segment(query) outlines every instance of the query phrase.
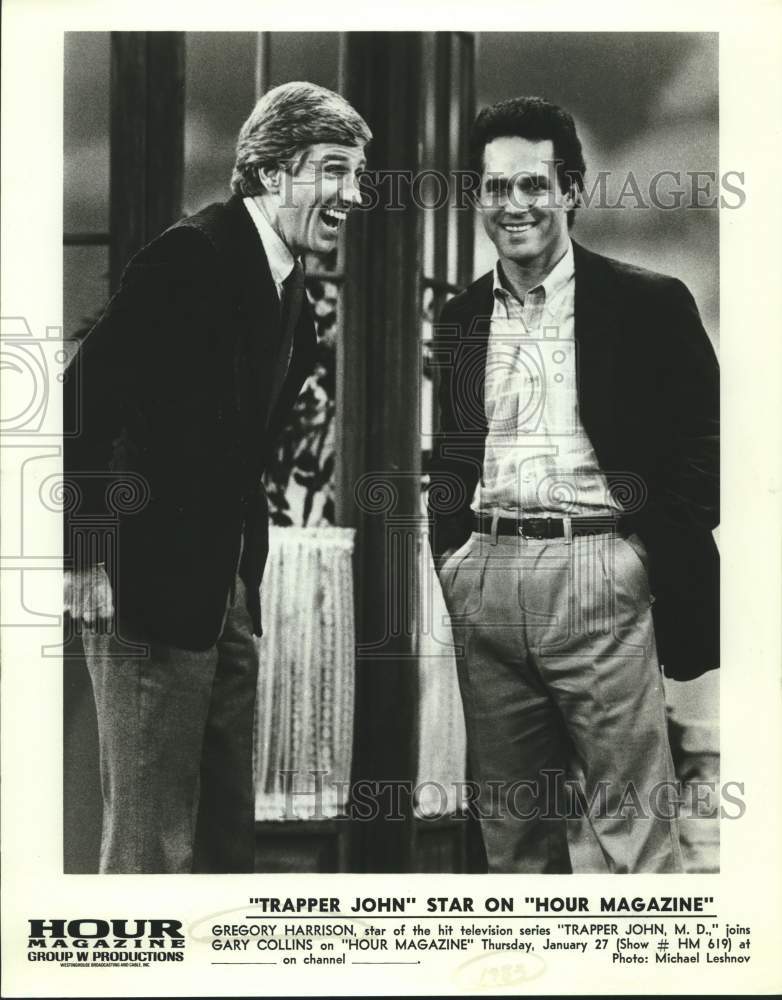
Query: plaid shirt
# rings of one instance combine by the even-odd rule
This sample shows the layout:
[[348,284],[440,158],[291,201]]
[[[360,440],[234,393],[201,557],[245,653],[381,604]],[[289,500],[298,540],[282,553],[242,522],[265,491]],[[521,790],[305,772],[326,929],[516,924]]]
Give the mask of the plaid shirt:
[[494,271],[494,302],[485,372],[485,409],[488,427],[482,476],[476,488],[472,506],[475,511],[491,512],[495,510],[549,512],[564,514],[605,513],[617,509],[578,414],[576,350],[574,335],[574,305],[575,275],[572,245],[569,241],[567,251],[542,282],[528,291],[521,302],[503,284],[499,261]]

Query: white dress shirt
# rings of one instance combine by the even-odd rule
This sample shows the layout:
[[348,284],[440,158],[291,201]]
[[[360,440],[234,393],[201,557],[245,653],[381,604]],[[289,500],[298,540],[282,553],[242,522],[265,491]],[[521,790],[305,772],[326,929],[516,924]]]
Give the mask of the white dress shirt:
[[243,202],[259,234],[277,291],[278,298],[282,298],[283,283],[293,269],[295,260],[290,250],[273,228],[252,197],[244,197]]

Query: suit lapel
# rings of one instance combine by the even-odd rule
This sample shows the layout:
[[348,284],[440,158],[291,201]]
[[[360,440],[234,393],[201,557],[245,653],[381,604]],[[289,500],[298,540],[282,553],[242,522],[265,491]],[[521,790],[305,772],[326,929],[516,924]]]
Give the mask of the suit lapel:
[[227,204],[235,235],[233,265],[233,275],[237,285],[237,306],[240,331],[236,346],[235,363],[238,384],[245,387],[246,396],[240,408],[259,414],[267,397],[273,369],[269,362],[270,357],[276,357],[282,336],[279,298],[261,240],[249,214],[238,196],[233,196]]
[[579,414],[582,423],[601,460],[612,452],[609,443],[616,437],[615,387],[616,341],[619,334],[619,304],[613,276],[600,257],[584,249],[574,242],[575,276],[575,337],[577,348],[577,370]]
[[[236,276],[239,283],[241,308],[244,328],[236,357],[238,366],[247,366],[247,370],[238,372],[239,384],[244,385],[249,396],[247,407],[252,414],[253,425],[262,428],[268,426],[265,438],[275,437],[295,401],[304,380],[313,368],[317,341],[313,314],[306,292],[294,335],[290,365],[271,418],[267,410],[275,362],[280,351],[283,333],[281,319],[280,301],[261,239],[249,214],[238,196],[233,196],[226,205],[234,221],[237,253],[235,259]],[[268,444],[268,440],[261,445],[264,452]]]
[[454,405],[460,407],[459,422],[464,430],[478,432],[485,436],[488,431],[485,409],[485,374],[491,315],[493,310],[493,274],[489,273],[477,281],[468,292],[459,314],[459,340],[454,365],[454,391],[452,395]]
[[294,335],[292,354],[289,369],[269,422],[270,433],[276,434],[293,406],[305,379],[311,373],[315,361],[317,341],[313,311],[305,291],[304,299]]

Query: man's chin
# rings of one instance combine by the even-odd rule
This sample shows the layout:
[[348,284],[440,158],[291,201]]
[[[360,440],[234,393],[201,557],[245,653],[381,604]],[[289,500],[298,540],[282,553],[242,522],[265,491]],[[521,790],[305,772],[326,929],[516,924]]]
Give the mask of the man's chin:
[[506,238],[502,240],[502,245],[501,249],[504,256],[512,260],[528,260],[537,257],[541,252],[542,248],[538,233],[533,229],[522,235],[512,238]]
[[338,231],[331,237],[320,237],[312,240],[307,248],[306,252],[321,256],[331,253],[336,248],[338,241]]
[[505,259],[518,264],[529,264],[538,259],[541,254],[541,249],[536,246],[522,247],[515,245],[507,250],[503,255]]

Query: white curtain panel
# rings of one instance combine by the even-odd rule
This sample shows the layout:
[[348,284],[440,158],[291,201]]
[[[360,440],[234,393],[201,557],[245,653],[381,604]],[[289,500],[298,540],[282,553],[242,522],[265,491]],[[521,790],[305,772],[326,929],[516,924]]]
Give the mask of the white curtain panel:
[[465,795],[463,786],[466,770],[466,738],[463,711],[458,686],[450,622],[433,563],[428,539],[424,534],[420,548],[420,567],[421,597],[418,642],[419,713],[418,728],[418,771],[416,784],[415,807],[418,816],[428,818],[451,814],[461,808]]
[[255,733],[256,819],[261,820],[333,818],[343,812],[350,778],[353,729],[355,648],[352,558],[354,529],[327,527],[320,528],[270,527],[270,553],[262,587],[263,637],[259,640],[260,666]]

